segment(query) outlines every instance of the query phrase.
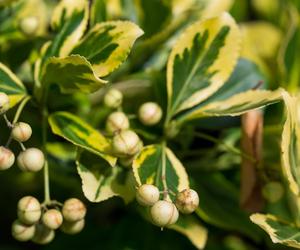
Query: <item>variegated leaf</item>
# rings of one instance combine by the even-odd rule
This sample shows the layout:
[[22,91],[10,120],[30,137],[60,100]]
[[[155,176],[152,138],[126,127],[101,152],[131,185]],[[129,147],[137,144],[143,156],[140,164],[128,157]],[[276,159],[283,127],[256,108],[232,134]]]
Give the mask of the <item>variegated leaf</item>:
[[171,192],[169,192],[169,198],[174,199],[174,194],[175,194],[189,187],[189,182],[187,174],[184,167],[169,148],[167,148],[164,146],[156,144],[157,145],[150,145],[143,148],[136,158],[133,163],[133,169],[134,175],[138,185],[146,184],[153,184],[157,186],[161,192],[167,190]]
[[82,182],[82,186],[83,192],[85,196],[89,201],[94,202],[100,202],[108,199],[115,196],[120,196],[127,203],[133,200],[135,196],[134,178],[131,172],[125,169],[118,166],[112,168],[105,162],[93,157],[90,153],[84,152],[81,156],[79,160],[76,161],[77,166],[77,170],[81,178]]
[[234,2],[234,0],[211,0],[204,3],[206,4],[204,8],[204,9],[201,14],[201,17],[205,19],[205,18],[214,17],[219,15],[223,12],[229,11],[231,8]]
[[143,32],[138,26],[131,22],[125,21],[113,21],[109,22],[106,22],[95,25],[83,39],[79,43],[70,54],[79,54],[87,58],[87,59],[93,66],[95,72],[97,76],[102,77],[107,75],[118,67],[127,57],[136,39],[141,36]]
[[251,90],[237,94],[225,100],[213,102],[203,106],[187,114],[183,117],[181,119],[185,120],[189,120],[206,117],[213,116],[237,116],[254,109],[261,108],[268,105],[278,102],[282,100],[282,91],[283,90],[279,89],[274,91],[260,90]]
[[268,233],[273,243],[278,243],[283,244],[287,246],[295,248],[300,249],[300,237],[299,228],[292,224],[284,221],[282,221],[278,218],[272,215],[266,214],[268,215],[260,214],[254,214],[250,216],[251,221],[261,227],[264,231]]
[[9,96],[10,102],[10,107],[14,106],[24,98],[27,94],[27,92],[23,84],[19,78],[7,67],[4,64],[0,63],[0,92],[4,92],[5,93]]
[[299,175],[300,161],[299,157],[300,153],[300,134],[298,118],[299,113],[298,108],[299,103],[296,97],[291,97],[287,92],[283,92],[283,97],[285,105],[287,112],[287,117],[284,126],[282,134],[281,148],[282,154],[282,169],[283,173],[287,180],[290,190],[295,194],[293,195],[299,196],[300,192],[300,177]]
[[107,161],[111,166],[114,166],[116,162],[116,158],[110,155],[111,149],[110,141],[103,136],[103,135],[77,116],[67,112],[57,112],[49,116],[49,123],[53,133],[62,137],[75,145],[79,147],[87,150],[101,157]]
[[228,13],[224,13],[217,17],[197,22],[189,27],[180,37],[175,44],[168,60],[167,69],[168,110],[168,116],[171,117],[176,113],[194,106],[206,99],[220,88],[225,82],[233,71],[238,59],[240,44],[240,34],[237,26],[233,18]]
[[49,58],[45,66],[45,72],[42,81],[44,85],[49,84],[57,84],[63,93],[70,93],[74,92],[79,91],[83,93],[89,93],[94,92],[104,85],[107,82],[97,77],[94,72],[92,66],[84,57],[77,55],[71,55],[63,58],[57,57],[53,57]]

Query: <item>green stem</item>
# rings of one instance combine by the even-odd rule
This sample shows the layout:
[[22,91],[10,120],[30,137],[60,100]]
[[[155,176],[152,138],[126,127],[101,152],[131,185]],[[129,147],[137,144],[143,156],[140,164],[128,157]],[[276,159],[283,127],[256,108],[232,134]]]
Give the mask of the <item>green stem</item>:
[[51,202],[50,193],[49,174],[49,167],[47,157],[46,145],[47,141],[47,127],[48,123],[47,122],[48,116],[48,112],[45,106],[43,106],[42,115],[42,138],[43,150],[45,157],[44,174],[44,203],[46,204],[50,204]]
[[161,178],[163,185],[163,196],[164,200],[166,200],[168,196],[168,188],[166,180],[166,156],[165,152],[166,148],[166,143],[164,140],[161,145],[162,145],[162,163]]

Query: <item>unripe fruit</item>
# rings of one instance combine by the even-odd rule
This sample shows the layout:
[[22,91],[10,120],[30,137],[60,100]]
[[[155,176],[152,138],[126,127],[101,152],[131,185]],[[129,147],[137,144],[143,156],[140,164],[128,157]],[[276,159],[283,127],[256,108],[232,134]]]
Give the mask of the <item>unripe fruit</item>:
[[26,141],[30,138],[32,134],[32,130],[29,124],[22,122],[17,122],[19,123],[15,124],[12,130],[12,135],[13,139],[20,142],[24,142]]
[[160,196],[159,190],[156,186],[148,184],[142,184],[138,189],[136,193],[136,198],[139,204],[143,206],[152,206],[159,200],[159,196]]
[[30,36],[35,34],[38,28],[38,21],[37,17],[31,16],[27,16],[29,17],[24,17],[20,22],[20,28],[22,32],[26,35]]
[[36,172],[42,169],[44,165],[45,161],[44,155],[42,151],[36,148],[29,148],[24,151],[20,153],[17,159],[17,162],[20,169],[24,171],[29,171]]
[[119,90],[112,88],[105,94],[104,98],[104,102],[105,106],[109,107],[110,108],[117,108],[122,105],[123,96],[121,92]]
[[35,226],[33,225],[28,225],[24,224],[18,220],[15,220],[12,225],[11,231],[12,229],[12,235],[16,240],[21,241],[27,241],[33,238],[33,237],[35,233]]
[[106,128],[107,132],[112,133],[119,132],[117,131],[125,130],[129,128],[129,121],[126,115],[122,112],[112,112],[108,117],[106,123]]
[[81,232],[84,227],[85,223],[85,220],[83,219],[81,220],[73,222],[65,221],[64,221],[61,228],[62,231],[67,234],[76,234],[80,232]]
[[156,103],[152,102],[148,102],[143,104],[142,104],[139,109],[138,116],[139,116],[139,120],[145,125],[149,126],[157,124],[161,119],[162,117],[162,110],[160,106]]
[[271,203],[274,203],[278,201],[282,198],[284,194],[284,190],[283,186],[280,182],[274,181],[272,181],[268,183],[263,187],[262,192],[264,198]]
[[58,228],[62,225],[63,220],[63,216],[62,216],[61,212],[56,209],[50,209],[43,214],[42,219],[43,224],[50,229],[54,229],[54,230]]
[[113,149],[115,154],[120,157],[124,157],[133,156],[138,153],[141,149],[141,142],[137,134],[134,132],[130,130],[126,130],[122,131],[113,137],[112,144]]
[[0,170],[5,170],[9,168],[14,164],[15,158],[15,157],[12,151],[2,146],[0,146]]
[[8,95],[2,92],[0,92],[0,115],[5,113],[9,108],[10,107],[10,103]]
[[175,205],[176,203],[176,206],[181,213],[187,214],[191,213],[195,211],[199,204],[199,197],[196,191],[195,191],[191,189],[185,189],[177,194],[176,200]]
[[21,198],[18,203],[18,217],[20,220],[22,222],[29,225],[33,224],[39,221],[39,220],[41,216],[41,206],[38,200],[35,198],[31,196],[26,196],[22,198]]
[[120,165],[126,168],[130,168],[132,166],[134,158],[135,158],[135,156],[131,156],[129,157],[119,158],[118,161]]
[[36,231],[34,237],[32,239],[33,242],[38,244],[42,244],[42,245],[50,243],[54,238],[55,237],[55,233],[54,230],[48,228],[42,224],[37,224],[36,227]]
[[62,211],[63,216],[66,221],[73,222],[78,221],[84,218],[86,214],[86,208],[84,204],[78,199],[74,198],[72,198],[65,201],[63,206]]
[[176,223],[177,220],[179,215],[176,206],[172,203],[168,201],[162,200],[161,200],[157,202],[151,207],[150,214],[151,212],[152,221],[158,226],[163,227]]

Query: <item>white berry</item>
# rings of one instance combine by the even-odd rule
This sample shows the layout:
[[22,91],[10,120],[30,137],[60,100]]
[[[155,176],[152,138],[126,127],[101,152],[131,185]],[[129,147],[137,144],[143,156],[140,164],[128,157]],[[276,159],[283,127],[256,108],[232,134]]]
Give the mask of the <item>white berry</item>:
[[65,201],[62,209],[62,213],[65,220],[68,221],[73,222],[78,221],[84,218],[86,214],[86,208],[84,204],[78,199],[74,198],[71,198]]
[[156,103],[152,102],[149,102],[142,104],[139,109],[138,116],[140,121],[145,125],[149,126],[157,124],[161,119],[162,117],[162,110],[160,106]]
[[44,225],[42,224],[37,224],[36,227],[36,229],[34,237],[33,236],[32,240],[34,243],[44,245],[49,243],[54,239],[55,235],[55,234],[54,230],[50,229]]
[[138,153],[141,149],[141,142],[137,134],[134,132],[130,130],[126,130],[122,131],[113,137],[112,144],[113,150],[116,155],[120,157],[126,157],[133,156]]
[[36,148],[29,148],[20,153],[17,159],[17,162],[20,169],[24,171],[29,171],[36,172],[42,169],[44,165],[45,161],[44,155],[42,151]]
[[110,108],[119,108],[117,107],[121,106],[123,100],[123,96],[121,92],[119,90],[112,88],[105,94],[104,98],[104,102],[105,106],[109,107]]
[[15,158],[15,157],[12,151],[2,146],[0,146],[0,170],[5,170],[9,168],[14,164]]
[[192,189],[185,189],[177,194],[176,201],[175,203],[179,211],[184,214],[188,214],[194,212],[198,206],[199,204],[199,197],[197,192]]
[[11,231],[12,229],[12,235],[16,240],[21,241],[27,241],[33,238],[33,237],[35,233],[35,226],[33,225],[27,225],[23,223],[19,220],[15,220],[12,225]]
[[31,196],[26,196],[19,200],[18,205],[18,217],[20,221],[26,224],[30,225],[35,223],[38,222],[41,216],[41,206],[38,200],[35,198]]
[[4,113],[9,109],[10,105],[10,103],[8,95],[2,92],[0,92],[0,115]]
[[55,229],[59,228],[62,224],[63,220],[63,216],[62,216],[61,212],[56,209],[49,209],[43,214],[42,219],[43,224],[47,227],[51,229]]
[[126,115],[122,112],[112,112],[108,117],[106,123],[106,128],[107,132],[112,133],[119,132],[117,131],[125,130],[129,128],[129,121]]
[[136,198],[139,204],[145,206],[152,206],[159,200],[159,196],[160,196],[159,190],[156,186],[148,184],[142,184],[138,189],[136,193]]
[[12,136],[16,141],[23,142],[27,141],[31,136],[32,134],[32,130],[30,125],[26,123],[22,122],[19,122],[14,125],[14,126],[11,133],[12,133]]
[[65,221],[63,223],[61,229],[64,233],[74,235],[72,234],[76,234],[80,232],[81,232],[84,227],[85,223],[85,221],[86,220],[82,219],[81,220],[73,222]]
[[150,211],[152,220],[154,224],[158,226],[163,227],[176,223],[177,220],[179,215],[176,206],[172,203],[168,201],[162,200],[161,200],[157,202],[152,206]]
[[35,34],[38,28],[38,21],[37,17],[33,16],[27,16],[29,17],[24,17],[20,22],[20,28],[22,32],[26,35],[30,36]]

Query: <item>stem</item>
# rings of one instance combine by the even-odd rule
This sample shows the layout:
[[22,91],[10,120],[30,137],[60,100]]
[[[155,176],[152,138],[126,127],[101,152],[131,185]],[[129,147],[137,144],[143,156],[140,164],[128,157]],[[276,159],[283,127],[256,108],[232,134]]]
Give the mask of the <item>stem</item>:
[[44,166],[44,202],[46,205],[51,203],[50,193],[49,176],[48,162],[46,159]]
[[166,181],[166,156],[165,151],[166,147],[166,143],[164,140],[162,143],[162,171],[161,178],[163,185],[163,196],[164,200],[166,200],[168,196],[168,187]]

